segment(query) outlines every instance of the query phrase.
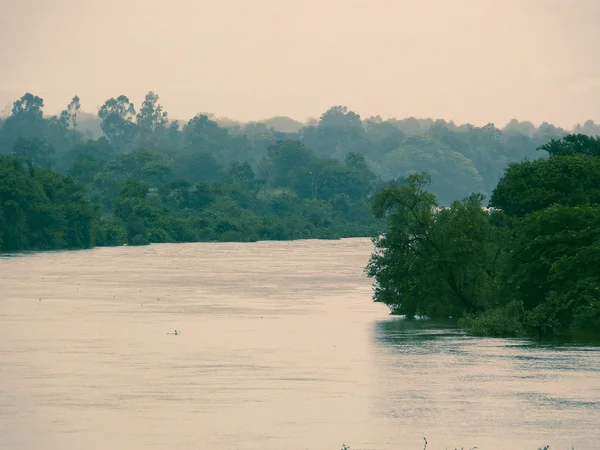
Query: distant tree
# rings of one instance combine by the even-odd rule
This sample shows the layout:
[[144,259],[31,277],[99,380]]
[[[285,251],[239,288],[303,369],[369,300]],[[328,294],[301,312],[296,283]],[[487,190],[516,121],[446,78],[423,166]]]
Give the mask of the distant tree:
[[316,155],[336,158],[342,161],[348,152],[363,153],[369,144],[365,136],[365,132],[359,115],[344,106],[334,106],[322,114],[317,126],[310,126],[302,129],[300,133],[302,143],[315,152]]
[[124,94],[116,98],[109,98],[100,109],[98,115],[101,120],[101,128],[104,134],[118,151],[124,151],[129,149],[135,138],[136,132],[136,124],[132,121],[135,117],[135,107]]
[[211,153],[204,151],[196,151],[189,149],[185,149],[177,154],[175,161],[177,171],[180,177],[191,182],[198,182],[211,181],[217,179],[221,171],[222,167]]
[[451,149],[428,136],[414,136],[406,139],[402,146],[394,151],[387,154],[383,160],[386,171],[385,178],[401,178],[423,170],[429,173],[432,179],[432,189],[439,194],[439,199],[443,204],[448,205],[455,199],[465,198],[474,192],[483,192],[483,178],[471,160],[455,150]]
[[235,159],[231,153],[239,149],[236,147],[237,141],[231,138],[227,129],[221,127],[215,122],[211,120],[205,115],[198,115],[187,122],[183,129],[183,144],[185,152],[192,153],[202,152],[212,154],[220,164],[226,164]]
[[540,144],[544,143],[554,138],[554,139],[561,138],[567,134],[566,131],[559,127],[553,125],[546,122],[543,122],[539,127],[534,135]]
[[43,99],[30,93],[27,93],[18,100],[14,102],[11,114],[15,116],[25,115],[38,118],[43,118],[43,110],[44,104]]
[[74,130],[78,129],[77,128],[77,117],[81,109],[80,100],[78,96],[74,96],[72,100],[67,107],[67,109],[62,111],[60,117],[61,121],[65,124],[66,128]]
[[315,181],[316,174],[311,171],[312,152],[304,146],[301,142],[291,140],[279,141],[275,144],[270,146],[266,154],[261,163],[260,175],[267,182],[267,186],[274,187],[289,187],[294,189],[299,196],[306,197],[311,197],[316,196],[314,180]]
[[108,140],[104,137],[97,140],[92,140],[77,143],[71,152],[65,158],[69,163],[67,174],[75,178],[79,181],[85,184],[91,183],[95,175],[102,172],[107,163],[111,160],[114,155],[114,149]]
[[587,120],[583,125],[577,124],[573,131],[576,134],[584,134],[590,136],[600,136],[600,125],[596,124],[593,120]]
[[121,179],[137,179],[156,186],[164,183],[168,181],[173,177],[175,169],[173,163],[166,157],[155,151],[147,149],[139,149],[132,152],[118,155],[110,164],[108,168],[113,172]]
[[364,123],[365,135],[371,144],[371,151],[375,157],[380,157],[391,151],[395,150],[401,146],[406,137],[406,134],[400,130],[398,126],[392,121],[383,121],[378,115],[377,117],[367,119]]
[[600,156],[600,137],[593,137],[583,134],[569,134],[560,139],[552,139],[547,143],[539,147],[539,150],[545,151],[552,156],[562,156],[580,154],[595,156]]
[[145,99],[137,115],[137,125],[139,145],[142,147],[152,147],[156,138],[158,133],[165,133],[168,122],[168,117],[167,113],[158,102],[159,96],[151,91],[146,94]]
[[12,152],[14,145],[19,138],[28,139],[34,138],[45,139],[46,123],[43,116],[43,108],[44,104],[43,99],[30,93],[27,93],[13,103],[11,114],[2,125],[0,140],[0,152],[7,153]]
[[255,176],[254,172],[249,164],[245,163],[241,164],[236,161],[228,166],[226,170],[223,172],[222,179],[229,183],[234,183],[248,186],[252,186],[255,180]]
[[536,131],[536,127],[530,121],[520,122],[516,119],[512,119],[505,127],[501,132],[508,134],[519,134],[527,136],[532,137]]
[[13,147],[13,154],[14,156],[28,161],[34,165],[45,168],[51,168],[55,162],[54,156],[55,152],[54,148],[47,142],[42,139],[36,138],[27,139],[19,138]]
[[323,127],[334,127],[351,129],[354,128],[362,128],[362,123],[359,115],[352,111],[349,111],[346,106],[334,106],[321,115],[319,125]]

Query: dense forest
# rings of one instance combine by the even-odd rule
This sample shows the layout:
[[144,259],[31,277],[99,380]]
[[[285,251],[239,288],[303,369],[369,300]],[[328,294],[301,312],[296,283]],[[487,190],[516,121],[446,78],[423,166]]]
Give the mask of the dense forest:
[[490,208],[482,208],[484,196],[476,193],[447,207],[440,207],[435,195],[427,189],[432,180],[427,174],[412,174],[403,186],[388,187],[374,195],[374,211],[378,216],[387,218],[389,227],[385,234],[375,239],[376,249],[367,268],[368,274],[376,280],[375,300],[385,303],[395,312],[409,316],[458,317],[470,332],[477,335],[516,336],[533,333],[541,337],[564,331],[600,331],[600,175],[600,138],[579,134],[571,134],[543,145],[539,149],[550,157],[510,164],[491,195]]
[[220,126],[205,115],[196,116],[182,126],[176,121],[170,122],[156,95],[149,93],[138,112],[125,96],[109,99],[98,112],[103,135],[94,139],[80,129],[78,118],[81,107],[77,96],[59,116],[44,117],[42,98],[27,94],[15,102],[11,114],[0,125],[0,250],[7,252],[40,249],[85,248],[97,245],[137,245],[161,242],[220,241],[248,241],[272,239],[329,238],[375,235],[382,230],[382,222],[371,215],[368,198],[382,182],[369,168],[363,155],[348,151],[341,160],[317,155],[295,137],[257,126],[247,126],[242,134]]
[[[77,95],[58,116],[45,116],[43,99],[28,93],[14,102],[10,115],[0,120],[0,250],[5,252],[160,242],[209,241],[246,241],[272,239],[325,238],[377,235],[385,229],[385,221],[370,214],[372,194],[387,186],[401,186],[412,172],[427,171],[431,176],[431,189],[443,206],[477,191],[489,195],[511,161],[535,160],[548,154],[534,150],[551,139],[564,137],[568,132],[546,123],[539,126],[513,120],[501,130],[491,124],[481,127],[428,119],[365,119],[344,107],[334,106],[317,119],[302,123],[280,116],[260,122],[241,123],[200,113],[186,122],[170,119],[155,93],[149,91],[139,109],[124,95],[108,99],[94,116],[83,112]],[[597,134],[600,128],[590,120],[576,129],[587,134]]]

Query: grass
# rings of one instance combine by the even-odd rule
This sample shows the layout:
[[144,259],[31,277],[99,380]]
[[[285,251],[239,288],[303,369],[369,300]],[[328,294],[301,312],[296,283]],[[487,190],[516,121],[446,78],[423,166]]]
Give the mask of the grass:
[[[538,447],[538,449],[536,450],[549,450],[551,449],[550,445],[546,445],[542,447]],[[479,448],[477,447],[472,447],[468,449],[463,448],[465,447],[460,447],[462,448],[460,449],[455,448],[454,450],[475,450]],[[351,450],[351,448],[345,444],[342,444],[341,450]],[[423,450],[427,450],[427,447],[428,443],[426,438],[424,436],[424,445]],[[574,450],[574,447],[571,447],[571,450]],[[444,449],[447,450],[449,449]]]

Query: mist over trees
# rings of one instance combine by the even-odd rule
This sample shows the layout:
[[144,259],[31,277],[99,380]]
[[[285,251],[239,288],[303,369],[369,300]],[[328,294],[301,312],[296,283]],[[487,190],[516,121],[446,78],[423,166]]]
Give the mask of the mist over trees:
[[[102,135],[94,138],[90,129],[83,129],[80,99],[76,95],[58,116],[45,117],[43,99],[28,93],[14,103],[11,113],[0,125],[0,251],[90,247],[96,245],[142,244],[164,242],[213,241],[252,241],[265,239],[332,238],[375,235],[382,230],[382,222],[371,216],[368,198],[382,181],[368,167],[362,155],[348,152],[342,160],[317,155],[292,133],[278,132],[260,123],[225,128],[201,113],[184,123],[170,120],[157,95],[150,91],[139,109],[124,95],[109,98],[99,110],[97,123]],[[295,127],[290,121],[276,119],[289,127]]]
[[343,106],[334,106],[310,123],[304,124],[285,117],[276,117],[259,122],[242,123],[208,114],[200,114],[186,121],[171,120],[160,104],[159,96],[150,91],[138,109],[125,94],[110,98],[100,107],[97,118],[81,112],[80,98],[76,96],[58,116],[44,117],[42,98],[28,93],[14,103],[10,116],[3,120],[0,141],[0,153],[11,154],[17,139],[42,139],[54,150],[55,169],[65,172],[64,158],[79,141],[106,137],[115,153],[132,151],[141,148],[188,155],[188,160],[180,163],[186,166],[200,164],[200,160],[210,154],[220,165],[248,162],[256,173],[269,146],[281,139],[299,140],[317,156],[344,161],[348,153],[362,154],[368,167],[382,180],[402,179],[415,172],[426,171],[432,176],[431,189],[445,205],[478,191],[489,195],[509,163],[544,157],[543,153],[534,150],[554,138],[559,138],[571,132],[589,135],[600,135],[600,126],[589,120],[568,131],[544,122],[538,128],[530,122],[520,122],[513,118],[502,130],[491,123],[480,128],[469,124],[458,125],[443,120],[407,118],[383,120],[380,116],[365,118]]
[[[41,174],[50,169],[58,177],[69,177],[83,190],[76,202],[90,202],[95,233],[90,245],[206,240],[244,240],[316,237],[367,236],[382,231],[383,221],[370,216],[370,196],[388,183],[402,184],[412,173],[427,172],[431,178],[430,189],[442,206],[477,192],[489,196],[510,163],[547,157],[547,152],[535,149],[568,132],[545,122],[537,128],[532,123],[513,120],[501,130],[492,124],[480,127],[430,119],[399,119],[365,118],[343,106],[333,106],[318,118],[305,124],[280,116],[260,122],[242,123],[201,113],[186,121],[173,120],[164,109],[157,94],[149,91],[141,105],[134,105],[126,95],[111,97],[100,107],[96,118],[82,112],[82,100],[75,95],[59,115],[45,116],[43,99],[28,92],[14,102],[9,115],[0,121],[0,151],[5,169],[22,181],[39,185],[36,191],[42,196]],[[13,188],[5,177],[1,206],[5,224],[27,213],[8,201]],[[585,134],[599,134],[600,127],[590,120],[576,129]],[[40,244],[13,244],[5,238],[4,249],[40,248]],[[42,203],[53,199],[46,193]]]

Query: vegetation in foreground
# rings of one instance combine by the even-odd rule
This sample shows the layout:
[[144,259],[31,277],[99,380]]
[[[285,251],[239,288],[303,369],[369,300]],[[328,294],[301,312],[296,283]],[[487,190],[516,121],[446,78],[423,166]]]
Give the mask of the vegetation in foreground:
[[376,248],[366,269],[369,276],[375,279],[374,301],[386,303],[394,313],[408,316],[455,317],[473,335],[500,336],[522,336],[530,333],[542,337],[569,330],[600,332],[600,176],[600,139],[581,135],[569,135],[559,140],[553,140],[539,149],[549,153],[549,158],[510,164],[491,195],[491,210],[482,209],[483,195],[475,194],[446,208],[439,208],[436,196],[427,190],[431,180],[427,174],[412,174],[405,185],[388,187],[374,195],[374,213],[388,221],[387,232],[374,240]]
[[[550,450],[551,446],[547,445],[546,446],[540,447],[539,446],[537,450]],[[347,446],[348,445],[343,444],[340,450],[351,450],[351,447]],[[427,450],[428,443],[426,438],[424,438],[424,446],[423,450]],[[471,447],[467,449],[470,450],[474,450],[478,448],[479,447]],[[461,447],[461,449],[460,450],[465,450],[465,447]],[[572,447],[571,450],[574,450],[574,447]],[[458,450],[460,449],[455,448],[454,450]]]

